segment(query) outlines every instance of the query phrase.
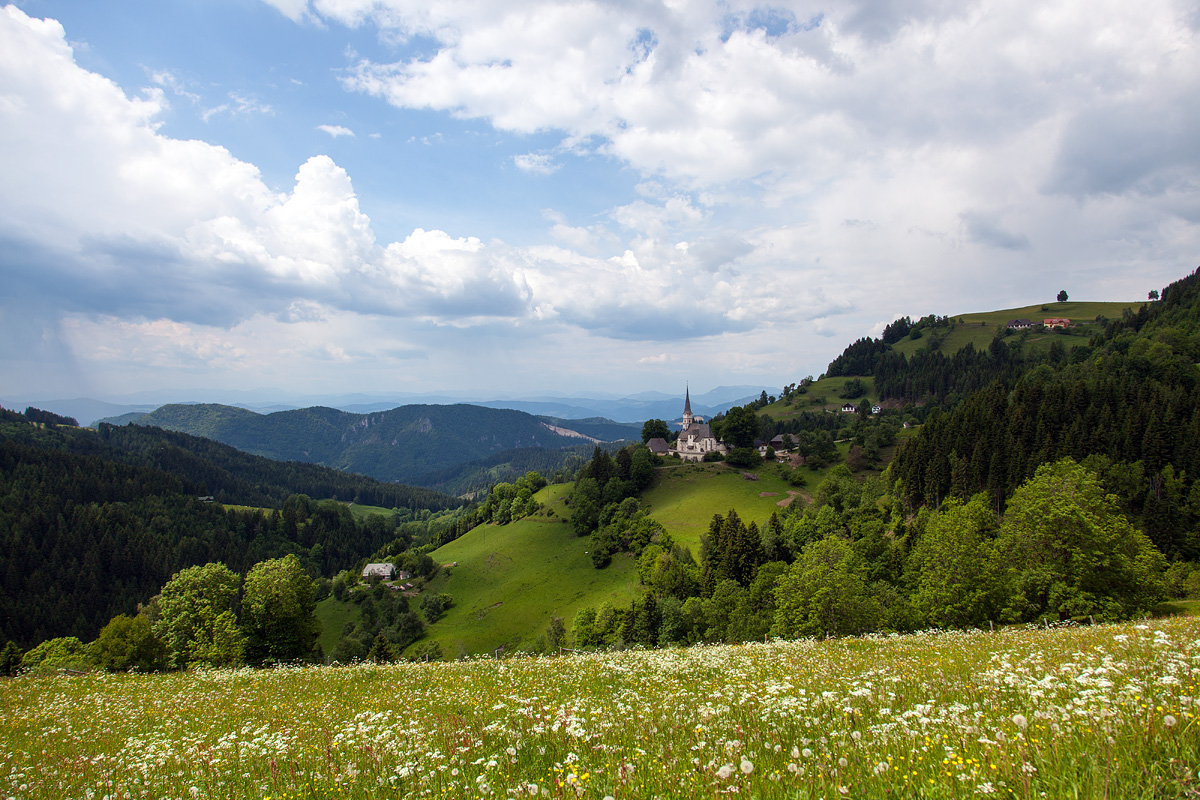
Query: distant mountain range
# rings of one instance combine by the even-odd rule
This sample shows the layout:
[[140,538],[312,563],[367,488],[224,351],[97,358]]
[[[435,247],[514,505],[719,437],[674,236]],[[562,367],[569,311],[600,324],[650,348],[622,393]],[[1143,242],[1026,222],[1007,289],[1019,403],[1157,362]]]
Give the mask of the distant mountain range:
[[378,480],[416,483],[422,476],[512,450],[532,448],[558,450],[596,442],[638,438],[640,426],[593,418],[576,422],[551,418],[539,419],[524,412],[464,404],[448,405],[411,405],[359,414],[321,406],[263,414],[237,407],[214,404],[165,405],[132,421],[138,424],[202,436],[272,460],[308,462],[373,477]]
[[[335,396],[287,396],[231,393],[219,398],[211,392],[177,393],[142,394],[104,400],[88,398],[52,399],[10,396],[0,399],[0,405],[19,410],[32,406],[77,419],[81,425],[88,426],[102,419],[114,424],[123,424],[135,419],[127,415],[150,413],[165,403],[192,404],[203,399],[266,414],[315,406],[323,406],[358,414],[372,413],[410,404],[452,405],[465,403],[492,408],[523,411],[530,414],[572,420],[603,418],[620,423],[640,423],[653,418],[668,420],[678,419],[682,413],[683,393],[648,391],[626,396],[539,395],[523,397],[497,397],[479,393],[400,393],[384,395],[351,394]],[[779,388],[753,385],[717,387],[707,392],[691,394],[693,413],[710,417],[759,397],[762,391],[778,396]]]

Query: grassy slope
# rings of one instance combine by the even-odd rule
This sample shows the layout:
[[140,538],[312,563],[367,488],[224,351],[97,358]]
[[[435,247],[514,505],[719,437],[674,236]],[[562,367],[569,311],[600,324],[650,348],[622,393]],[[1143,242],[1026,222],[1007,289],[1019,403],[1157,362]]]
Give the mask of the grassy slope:
[[833,413],[843,413],[839,410],[847,401],[856,404],[863,402],[876,402],[878,398],[871,377],[862,377],[858,378],[866,388],[866,395],[852,400],[843,399],[839,396],[850,377],[823,378],[812,385],[807,393],[793,398],[794,405],[779,401],[762,408],[759,413],[768,415],[777,420],[786,419],[806,411],[810,412],[824,410]]
[[615,605],[627,605],[635,595],[637,579],[633,560],[621,555],[605,570],[594,569],[588,552],[590,539],[575,537],[565,519],[569,512],[563,501],[570,486],[560,485],[545,488],[537,497],[555,512],[553,517],[543,514],[502,526],[484,525],[435,551],[432,556],[442,564],[456,563],[430,584],[429,591],[450,593],[455,602],[444,618],[429,628],[429,638],[440,643],[445,657],[489,652],[502,645],[508,650],[529,648],[546,628],[552,616],[560,616],[569,629],[577,610],[610,601]]
[[[698,556],[700,537],[707,529],[714,514],[726,515],[732,508],[743,520],[763,523],[793,491],[802,497],[823,480],[825,471],[804,471],[809,482],[803,487],[792,487],[781,478],[773,465],[765,465],[753,470],[744,470],[720,463],[668,466],[657,470],[654,486],[643,496],[643,502],[653,517],[669,531],[678,543],[689,547]],[[759,480],[750,482],[743,477],[744,471],[758,474]]]
[[[575,537],[566,521],[570,513],[564,502],[571,485],[546,487],[537,497],[552,511],[503,526],[484,525],[435,551],[432,556],[442,564],[458,562],[429,584],[428,591],[450,593],[455,602],[444,618],[429,628],[429,638],[439,642],[446,657],[488,652],[503,644],[508,650],[527,648],[544,632],[552,616],[560,616],[569,628],[579,609],[608,602],[626,606],[638,591],[635,564],[628,555],[618,556],[606,570],[595,570],[588,554],[590,539]],[[681,543],[698,553],[700,537],[714,514],[726,514],[732,508],[743,518],[763,523],[792,490],[802,497],[823,479],[825,471],[810,472],[807,486],[797,489],[785,483],[771,464],[757,469],[758,481],[744,480],[743,471],[724,464],[668,465],[658,470],[655,484],[642,499],[652,514]]]
[[340,602],[331,595],[316,604],[315,613],[322,629],[318,639],[323,651],[327,656],[331,654],[342,635],[342,632],[347,622],[357,622],[361,615],[360,607],[355,604],[347,602]]

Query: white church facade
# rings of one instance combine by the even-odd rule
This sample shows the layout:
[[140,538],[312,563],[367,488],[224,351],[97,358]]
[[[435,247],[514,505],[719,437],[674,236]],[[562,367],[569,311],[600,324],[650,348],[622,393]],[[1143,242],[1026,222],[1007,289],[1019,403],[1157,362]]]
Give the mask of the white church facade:
[[714,452],[724,454],[728,451],[723,442],[718,441],[713,435],[709,424],[701,417],[693,416],[690,405],[690,388],[685,393],[685,402],[682,419],[682,427],[675,445],[669,452],[686,461],[701,461],[707,453]]

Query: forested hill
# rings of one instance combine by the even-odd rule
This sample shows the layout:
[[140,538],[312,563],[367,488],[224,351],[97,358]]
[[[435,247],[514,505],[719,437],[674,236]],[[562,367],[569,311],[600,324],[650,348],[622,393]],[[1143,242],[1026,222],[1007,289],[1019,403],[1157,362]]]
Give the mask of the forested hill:
[[[203,437],[146,426],[114,426],[101,423],[97,431],[77,428],[39,428],[23,424],[4,426],[4,438],[44,449],[54,449],[84,456],[94,456],[132,466],[162,470],[176,477],[187,494],[212,496],[216,502],[278,509],[290,495],[299,494],[389,508],[440,511],[462,505],[461,501],[432,489],[382,482],[366,476],[302,462],[282,462],[254,455]],[[5,411],[7,422],[21,419]]]
[[523,412],[460,404],[456,405],[406,405],[387,411],[357,414],[319,406],[264,415],[223,405],[167,405],[141,418],[137,425],[151,425],[210,438],[248,452],[278,460],[310,462],[362,474],[384,481],[412,482],[423,475],[508,450],[535,447],[554,449],[577,446],[581,439],[557,434],[533,416]]
[[946,497],[988,492],[996,508],[1041,465],[1070,455],[1102,476],[1106,489],[1119,497],[1125,511],[1168,557],[1178,555],[1192,560],[1200,555],[1200,401],[1197,391],[1200,350],[1200,271],[1166,287],[1160,298],[1137,311],[1096,326],[1086,345],[1072,351],[1053,347],[1040,358],[1022,356],[998,337],[987,351],[955,356],[943,377],[952,386],[987,381],[944,413],[934,410],[919,433],[896,456],[892,468],[911,504],[936,505]]
[[[0,415],[0,568],[0,640],[11,639],[24,648],[50,637],[75,635],[87,642],[116,614],[132,613],[180,569],[217,560],[242,573],[259,561],[295,553],[312,573],[328,575],[363,558],[397,537],[395,523],[377,515],[357,522],[344,502],[309,500],[303,492],[405,506],[420,515],[459,505],[458,501],[430,490],[381,484],[372,479],[305,464],[276,464],[210,441],[154,429],[102,427],[101,431],[36,426],[9,411]],[[277,511],[233,510],[205,497],[214,494],[229,502],[272,505]]]

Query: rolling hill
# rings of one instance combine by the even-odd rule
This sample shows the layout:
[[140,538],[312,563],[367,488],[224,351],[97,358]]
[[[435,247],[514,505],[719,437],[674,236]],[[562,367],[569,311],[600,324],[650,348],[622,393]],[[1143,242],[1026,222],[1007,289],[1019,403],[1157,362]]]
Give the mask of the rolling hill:
[[260,414],[230,405],[166,405],[138,420],[137,425],[151,425],[210,438],[247,452],[282,461],[303,461],[367,475],[383,481],[415,482],[424,475],[506,451],[521,448],[562,449],[588,442],[587,438],[555,431],[550,425],[524,412],[487,408],[471,405],[412,405],[366,414],[355,414],[330,408],[316,407]]
[[[598,608],[607,602],[617,607],[629,604],[639,590],[636,564],[629,554],[618,554],[607,568],[596,570],[588,553],[592,539],[576,537],[567,521],[570,511],[565,502],[573,484],[545,486],[535,497],[547,507],[540,514],[505,525],[481,525],[431,553],[438,564],[450,564],[425,591],[450,594],[455,602],[442,619],[429,627],[427,641],[438,641],[446,658],[491,652],[503,646],[506,651],[531,648],[557,615],[569,630],[577,612],[584,607]],[[743,470],[723,464],[671,465],[657,468],[654,483],[643,497],[643,505],[677,540],[698,556],[700,538],[713,516],[735,510],[741,518],[762,523],[789,498],[811,499],[807,488],[797,489],[784,483],[770,464],[754,470],[760,480],[746,481]],[[813,474],[812,487],[820,481],[825,471]]]

